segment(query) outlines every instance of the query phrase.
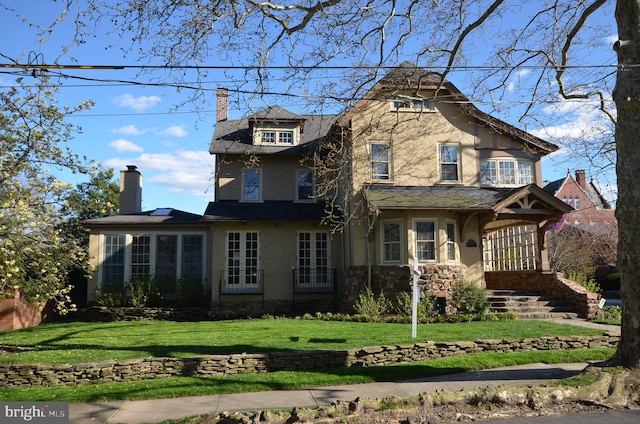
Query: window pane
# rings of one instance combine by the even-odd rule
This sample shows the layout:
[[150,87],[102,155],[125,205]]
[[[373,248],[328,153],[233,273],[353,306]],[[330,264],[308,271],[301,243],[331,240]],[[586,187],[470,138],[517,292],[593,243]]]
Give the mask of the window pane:
[[309,170],[301,170],[297,172],[297,200],[307,200],[313,198],[314,194],[313,179],[313,171]]
[[177,278],[177,236],[173,235],[159,235],[157,238],[156,265],[156,270],[155,275],[159,278],[168,280]]
[[181,275],[183,279],[186,278],[202,281],[203,255],[203,237],[199,235],[184,235],[183,237]]
[[435,260],[435,222],[431,221],[421,221],[416,223],[416,252],[417,256],[420,261]]
[[499,164],[500,184],[505,185],[511,185],[516,184],[515,175],[515,163],[510,161],[500,161]]
[[383,255],[384,261],[401,261],[401,256],[400,248],[401,244],[401,230],[400,223],[383,223]]
[[104,284],[119,283],[124,283],[125,250],[125,235],[105,235],[105,258],[102,267],[103,276],[102,283]]
[[455,225],[451,223],[447,223],[446,227],[447,237],[447,259],[450,261],[456,261],[456,250]]
[[480,180],[481,184],[492,185],[496,184],[497,182],[496,164],[492,161],[482,161],[481,164],[481,171]]
[[150,275],[150,236],[133,236],[132,245],[131,270],[131,278],[133,279],[137,277],[146,277]]
[[519,184],[531,184],[534,182],[533,175],[533,166],[531,162],[527,161],[518,161],[518,174]]
[[441,177],[442,180],[447,181],[458,181],[458,146],[440,146]]
[[280,143],[287,144],[293,144],[293,131],[283,131],[278,133],[278,140]]
[[272,131],[263,131],[262,134],[262,142],[265,143],[275,143],[276,139],[276,133]]
[[260,170],[255,170],[249,169],[244,171],[243,188],[243,200],[251,200],[253,201],[260,200]]
[[372,173],[372,179],[389,179],[389,144],[385,143],[372,143],[371,147]]

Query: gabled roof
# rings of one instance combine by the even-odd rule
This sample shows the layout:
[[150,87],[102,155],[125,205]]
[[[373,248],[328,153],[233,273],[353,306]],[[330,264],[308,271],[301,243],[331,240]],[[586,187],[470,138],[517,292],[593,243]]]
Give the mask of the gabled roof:
[[398,67],[390,71],[379,81],[346,113],[339,120],[339,124],[346,127],[355,113],[370,101],[396,97],[400,93],[409,91],[415,93],[421,90],[436,90],[436,100],[438,97],[445,98],[447,103],[455,104],[468,116],[474,119],[478,124],[489,128],[497,133],[509,135],[521,143],[527,148],[536,153],[545,155],[558,150],[557,146],[479,110],[455,85],[445,79],[438,73],[420,68],[408,62],[404,62]]
[[581,187],[569,171],[565,177],[548,183],[543,188],[543,189],[557,198],[558,194],[567,183],[568,182],[573,182],[596,207],[604,209],[612,209],[611,204],[603,195],[595,180],[592,179],[587,182],[585,188]]
[[133,214],[117,215],[106,217],[86,220],[82,223],[87,227],[108,225],[143,225],[174,224],[186,225],[201,224],[202,215],[195,214],[171,208],[160,208],[152,210],[146,211]]
[[[298,115],[276,106],[261,111],[248,117],[239,120],[219,121],[216,125],[209,149],[210,154],[271,154],[276,153],[281,154],[304,155],[311,153],[318,147],[320,141],[327,135],[337,116],[333,115]],[[298,146],[290,146],[274,145],[276,146],[253,145],[253,139],[252,126],[257,122],[298,122],[303,125]]]

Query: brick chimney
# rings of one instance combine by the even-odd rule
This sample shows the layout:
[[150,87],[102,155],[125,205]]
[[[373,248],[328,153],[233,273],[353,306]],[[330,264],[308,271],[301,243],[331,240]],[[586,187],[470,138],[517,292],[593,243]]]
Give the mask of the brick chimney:
[[229,104],[228,95],[228,90],[225,88],[218,88],[216,92],[217,98],[217,104],[216,119],[219,123],[219,121],[226,121],[228,118],[228,102]]
[[576,170],[575,172],[576,180],[577,184],[584,190],[586,190],[586,178],[585,171],[583,170]]
[[127,170],[120,171],[120,215],[134,214],[140,212],[141,212],[142,190],[142,176],[135,165],[127,165]]

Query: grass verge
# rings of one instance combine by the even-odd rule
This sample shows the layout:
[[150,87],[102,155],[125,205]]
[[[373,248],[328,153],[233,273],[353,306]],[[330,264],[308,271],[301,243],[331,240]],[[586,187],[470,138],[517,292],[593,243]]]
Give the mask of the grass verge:
[[540,362],[552,364],[557,363],[596,361],[608,359],[613,355],[615,349],[599,348],[557,351],[542,351],[507,353],[480,353],[379,367],[325,369],[302,372],[278,372],[259,374],[232,375],[223,377],[201,378],[174,378],[70,387],[49,387],[0,390],[0,401],[56,401],[76,403],[116,400],[134,400],[263,391],[296,389],[334,385],[340,385],[388,381],[443,375],[500,367]]

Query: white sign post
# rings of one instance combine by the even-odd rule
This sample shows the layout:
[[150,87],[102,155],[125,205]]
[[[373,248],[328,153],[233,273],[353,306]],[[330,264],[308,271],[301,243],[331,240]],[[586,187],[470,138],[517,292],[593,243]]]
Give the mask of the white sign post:
[[413,273],[413,277],[412,300],[412,338],[417,338],[417,313],[419,298],[418,280],[420,275],[419,270],[418,258],[416,257],[414,258]]

